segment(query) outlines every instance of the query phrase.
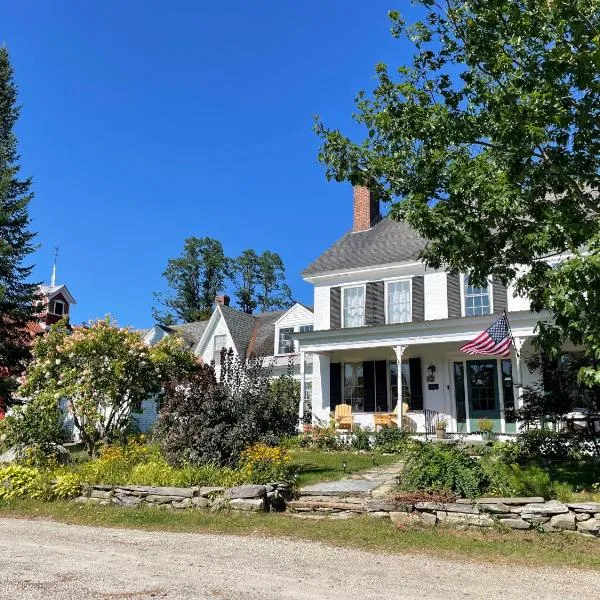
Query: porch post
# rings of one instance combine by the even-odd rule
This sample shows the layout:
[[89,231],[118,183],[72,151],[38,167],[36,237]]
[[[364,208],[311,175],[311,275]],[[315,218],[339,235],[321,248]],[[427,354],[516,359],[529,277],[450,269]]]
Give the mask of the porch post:
[[302,350],[300,353],[300,392],[299,417],[299,431],[302,432],[303,428],[305,393],[305,357],[306,353]]
[[[521,354],[521,350],[526,340],[526,337],[513,337],[515,352],[515,367],[517,378],[517,384],[512,386],[517,387],[517,395],[515,403],[515,408],[520,409],[522,405],[523,385]],[[519,429],[519,425],[517,422],[517,432]]]
[[397,360],[397,378],[398,400],[397,406],[398,422],[398,428],[402,430],[403,424],[403,404],[402,381],[402,358],[403,354],[407,347],[408,346],[403,345],[399,345],[393,347]]

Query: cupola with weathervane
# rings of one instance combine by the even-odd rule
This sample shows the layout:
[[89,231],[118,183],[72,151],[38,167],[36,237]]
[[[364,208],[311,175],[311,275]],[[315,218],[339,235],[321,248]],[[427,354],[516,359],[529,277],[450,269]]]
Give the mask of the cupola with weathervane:
[[72,305],[77,303],[65,284],[57,286],[56,279],[56,258],[58,255],[58,247],[55,251],[55,258],[51,276],[50,285],[41,284],[39,289],[41,300],[40,312],[39,316],[40,324],[44,329],[48,329],[52,325],[64,318],[69,319],[70,311]]

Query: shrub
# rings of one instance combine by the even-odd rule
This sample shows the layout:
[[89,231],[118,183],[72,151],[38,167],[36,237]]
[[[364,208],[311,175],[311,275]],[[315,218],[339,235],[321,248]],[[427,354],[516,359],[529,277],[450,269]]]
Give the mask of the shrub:
[[0,500],[22,499],[26,498],[46,500],[52,498],[52,491],[49,473],[41,471],[33,467],[29,467],[13,464],[8,466],[0,468]]
[[476,497],[486,491],[490,480],[479,463],[454,444],[446,444],[424,443],[420,442],[409,454],[400,481],[401,489],[408,491],[438,492],[442,491],[453,492],[465,497]]
[[337,436],[334,427],[325,427],[314,425],[311,429],[300,436],[300,444],[302,447],[322,450],[328,450],[332,451],[342,449],[345,445],[343,441]]
[[392,454],[404,452],[410,442],[409,436],[401,429],[396,427],[385,426],[375,433],[374,440],[374,448],[379,452]]
[[70,499],[78,496],[81,492],[81,480],[79,475],[73,472],[55,473],[51,486],[52,497],[58,499]]
[[261,484],[280,481],[291,481],[291,475],[290,462],[291,458],[288,451],[281,447],[274,447],[268,446],[262,443],[257,443],[242,452],[241,458],[239,466],[246,479],[252,483]]
[[360,425],[356,425],[356,426],[353,430],[352,435],[350,439],[350,445],[354,450],[363,451],[369,451],[372,446],[372,440],[373,432],[366,428],[361,427]]
[[557,459],[562,460],[570,457],[576,449],[577,443],[573,436],[545,429],[533,429],[528,431],[520,433],[517,437],[517,443],[520,449],[520,459],[527,459],[534,458]]
[[507,496],[541,496],[547,499],[557,498],[564,501],[569,499],[573,491],[571,487],[564,483],[553,481],[551,475],[544,469],[536,465],[530,465],[522,466],[515,463],[507,464],[498,459],[489,457],[482,460],[482,466],[490,481],[489,491],[494,495]]
[[271,370],[264,366],[262,360],[253,358],[244,361],[224,351],[221,362],[221,374],[218,382],[212,365],[205,365],[185,381],[175,382],[166,387],[164,402],[155,431],[155,437],[160,444],[169,463],[173,465],[213,463],[231,466],[237,462],[243,450],[252,444],[260,441],[272,443],[278,442],[282,436],[294,433],[296,429],[298,404],[297,383],[286,375],[272,382],[270,378]]

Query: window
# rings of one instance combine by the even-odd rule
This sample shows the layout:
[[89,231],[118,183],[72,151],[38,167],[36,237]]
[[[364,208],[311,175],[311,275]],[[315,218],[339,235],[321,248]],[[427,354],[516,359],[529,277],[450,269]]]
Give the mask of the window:
[[491,313],[489,286],[485,287],[478,287],[470,284],[467,276],[464,277],[464,288],[465,316],[475,316],[486,315]]
[[216,365],[219,365],[221,362],[221,354],[223,349],[226,348],[226,344],[227,336],[225,335],[215,335],[213,343],[214,344],[213,349],[213,359]]
[[304,400],[308,400],[308,401],[312,400],[312,380],[307,380],[305,381],[304,392]]
[[314,326],[311,324],[307,325],[300,325],[299,330],[300,333],[312,332],[314,330]]
[[387,289],[387,322],[391,324],[396,323],[403,323],[411,321],[411,285],[409,280],[388,283]]
[[[398,395],[398,362],[390,362],[391,406],[390,410],[397,411]],[[411,407],[411,396],[410,373],[410,364],[404,361],[401,366],[402,368],[402,401]]]
[[295,345],[294,340],[290,337],[294,332],[294,327],[287,327],[285,328],[280,328],[279,333],[278,354],[287,354],[294,353],[295,349]]
[[365,290],[364,286],[357,286],[359,287],[345,288],[343,291],[343,327],[349,328],[352,327],[360,327],[364,325],[365,305]]
[[364,388],[363,363],[344,363],[344,401],[352,406],[352,410],[356,412],[364,412]]
[[56,315],[62,316],[65,312],[65,303],[60,300],[55,300],[54,302],[54,306],[53,313]]
[[496,411],[496,361],[467,361],[467,367],[470,379],[470,400],[472,404],[472,411]]

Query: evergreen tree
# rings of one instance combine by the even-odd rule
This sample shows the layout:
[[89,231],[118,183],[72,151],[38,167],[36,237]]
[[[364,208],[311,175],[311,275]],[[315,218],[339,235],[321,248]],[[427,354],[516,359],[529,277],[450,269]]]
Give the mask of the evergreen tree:
[[27,324],[36,317],[37,284],[27,282],[33,266],[23,264],[35,248],[32,242],[35,235],[29,229],[28,205],[33,197],[31,190],[31,178],[20,178],[19,155],[17,151],[17,140],[13,130],[21,109],[17,103],[17,91],[7,49],[3,46],[0,50],[0,366],[5,373],[0,375],[0,398],[8,398],[15,385],[15,377],[21,373],[29,356],[29,335],[26,329]]

